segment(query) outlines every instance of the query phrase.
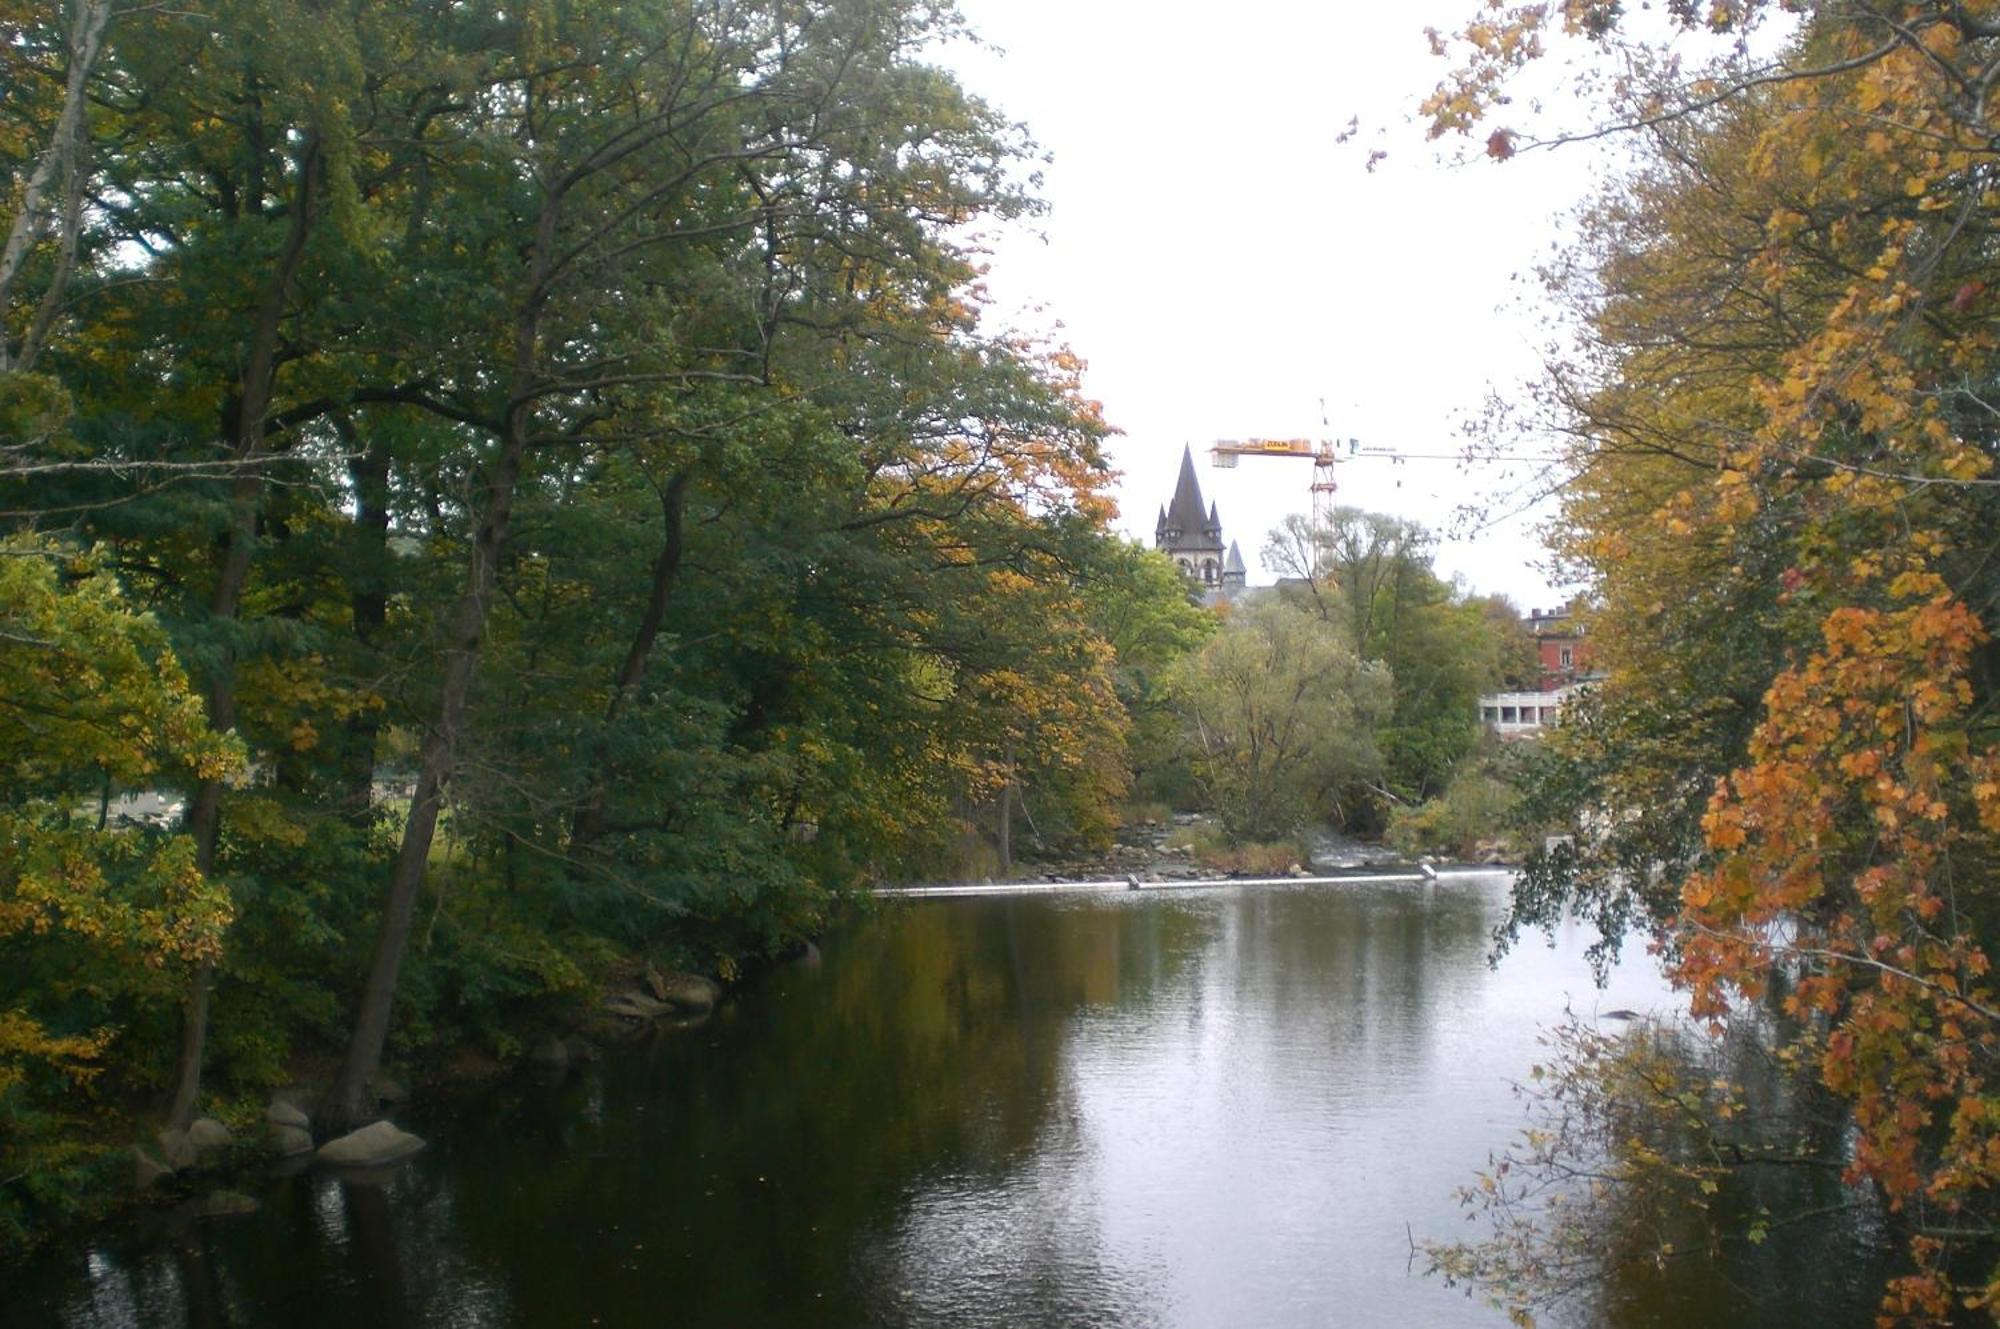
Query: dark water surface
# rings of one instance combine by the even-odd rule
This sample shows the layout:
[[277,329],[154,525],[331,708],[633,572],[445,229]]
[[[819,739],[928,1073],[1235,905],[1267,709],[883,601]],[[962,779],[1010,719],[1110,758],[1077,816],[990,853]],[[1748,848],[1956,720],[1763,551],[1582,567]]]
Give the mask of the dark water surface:
[[[1374,885],[907,903],[829,939],[819,965],[786,969],[707,1025],[612,1055],[557,1087],[516,1086],[450,1122],[409,1117],[433,1147],[385,1180],[354,1182],[312,1172],[261,1186],[262,1213],[173,1231],[124,1229],[13,1272],[0,1295],[0,1324],[95,1329],[130,1326],[941,1326],[1503,1326],[1499,1313],[1421,1276],[1409,1239],[1466,1232],[1451,1195],[1522,1123],[1510,1086],[1538,1057],[1537,1032],[1564,1012],[1660,1007],[1668,998],[1648,964],[1632,963],[1599,993],[1580,957],[1584,937],[1527,946],[1491,970],[1484,955],[1507,885],[1498,874],[1420,886]],[[1693,1263],[1574,1311],[1575,1324],[1830,1326],[1870,1322],[1873,1236],[1857,1227],[1788,1243],[1780,1233],[1732,1269]]]

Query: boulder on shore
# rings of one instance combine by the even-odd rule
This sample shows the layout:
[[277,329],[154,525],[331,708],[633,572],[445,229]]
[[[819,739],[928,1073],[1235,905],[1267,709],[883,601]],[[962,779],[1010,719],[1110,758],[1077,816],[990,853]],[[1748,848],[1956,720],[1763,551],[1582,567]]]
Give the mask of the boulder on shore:
[[665,1002],[654,998],[642,992],[633,990],[614,993],[604,999],[602,1009],[609,1014],[635,1020],[649,1021],[658,1019],[668,1014],[671,1009]]
[[197,1160],[197,1153],[187,1131],[168,1128],[158,1132],[155,1137],[160,1147],[160,1157],[169,1170],[178,1170],[193,1166]]
[[196,1151],[201,1152],[228,1147],[233,1141],[228,1128],[212,1118],[198,1118],[190,1124],[187,1133],[188,1141]]
[[422,1149],[425,1143],[421,1138],[404,1131],[387,1121],[379,1121],[328,1142],[317,1150],[316,1161],[329,1166],[364,1168],[380,1167],[402,1161]]
[[265,1120],[273,1126],[283,1126],[310,1131],[310,1120],[308,1114],[295,1104],[282,1098],[275,1098],[267,1105]]

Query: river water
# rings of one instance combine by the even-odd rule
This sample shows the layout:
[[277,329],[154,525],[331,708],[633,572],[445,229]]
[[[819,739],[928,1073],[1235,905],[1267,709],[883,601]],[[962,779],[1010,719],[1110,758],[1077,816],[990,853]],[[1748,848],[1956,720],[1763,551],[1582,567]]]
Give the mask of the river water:
[[[1505,909],[1506,878],[1495,873],[1410,884],[1238,888],[898,903],[828,939],[817,964],[792,966],[730,1002],[710,1024],[618,1051],[555,1086],[516,1085],[445,1121],[409,1114],[432,1148],[386,1178],[351,1180],[310,1172],[253,1187],[263,1209],[253,1217],[122,1227],[13,1272],[0,1295],[0,1324],[88,1329],[134,1326],[846,1326],[1500,1326],[1504,1315],[1423,1275],[1410,1241],[1468,1233],[1452,1195],[1523,1122],[1512,1086],[1539,1057],[1538,1032],[1564,1015],[1662,1007],[1671,1000],[1648,962],[1630,962],[1599,992],[1581,956],[1585,936],[1530,943],[1490,968],[1488,936]],[[1614,1326],[1833,1326],[1871,1322],[1878,1238],[1858,1224],[1792,1241],[1783,1231],[1735,1265],[1685,1261],[1573,1305],[1567,1323]]]

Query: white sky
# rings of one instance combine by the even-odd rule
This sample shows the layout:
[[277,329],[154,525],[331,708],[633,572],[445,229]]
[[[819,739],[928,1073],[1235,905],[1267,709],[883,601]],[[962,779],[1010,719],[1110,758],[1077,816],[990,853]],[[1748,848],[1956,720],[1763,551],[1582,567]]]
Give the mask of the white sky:
[[[1086,389],[1124,435],[1112,441],[1124,530],[1150,541],[1158,507],[1169,499],[1183,444],[1194,443],[1204,489],[1261,581],[1257,558],[1267,532],[1287,513],[1309,510],[1310,464],[1258,458],[1233,471],[1212,469],[1203,448],[1217,438],[1327,436],[1406,453],[1459,453],[1465,419],[1532,371],[1548,330],[1532,306],[1534,263],[1548,255],[1560,218],[1589,188],[1593,161],[1581,149],[1449,166],[1425,139],[1413,111],[1446,69],[1428,50],[1426,23],[1451,32],[1478,8],[1477,0],[1312,1],[960,0],[972,28],[999,50],[956,49],[949,60],[970,90],[1022,122],[1054,157],[1042,190],[1049,216],[995,241],[988,284],[1000,323],[1052,332],[1087,361]],[[1534,467],[1365,459],[1339,468],[1342,502],[1422,519],[1445,537],[1461,504],[1518,507]],[[1443,538],[1437,563],[1478,590],[1508,593],[1522,609],[1554,604],[1536,532],[1547,505],[1464,538]],[[1361,131],[1345,146],[1334,140],[1358,114]],[[1375,148],[1388,153],[1371,174],[1364,165]]]

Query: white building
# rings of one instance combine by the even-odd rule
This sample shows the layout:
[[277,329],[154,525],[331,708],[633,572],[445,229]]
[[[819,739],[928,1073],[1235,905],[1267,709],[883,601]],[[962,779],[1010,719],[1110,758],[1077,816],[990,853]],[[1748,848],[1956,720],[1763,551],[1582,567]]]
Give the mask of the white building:
[[1564,706],[1580,689],[1578,685],[1568,685],[1554,690],[1505,692],[1482,696],[1479,700],[1481,720],[1486,727],[1504,736],[1532,734],[1555,722]]

